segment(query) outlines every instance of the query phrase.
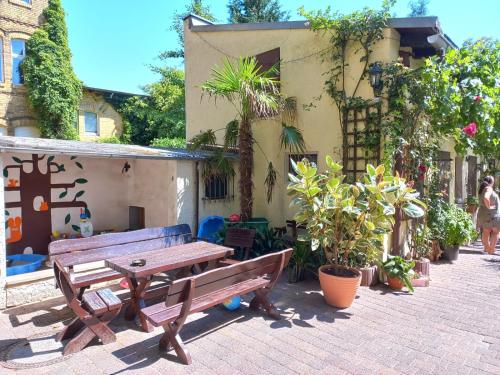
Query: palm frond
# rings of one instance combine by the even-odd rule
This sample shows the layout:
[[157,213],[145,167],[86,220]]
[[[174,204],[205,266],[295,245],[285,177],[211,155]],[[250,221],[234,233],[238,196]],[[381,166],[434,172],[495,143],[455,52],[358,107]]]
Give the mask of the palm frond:
[[196,150],[202,149],[205,146],[215,146],[216,144],[216,137],[215,132],[211,129],[209,129],[204,132],[199,133],[190,140],[187,145],[187,149],[191,151]]
[[233,120],[227,124],[225,129],[224,142],[224,146],[226,150],[229,148],[236,147],[237,143],[237,140],[239,132],[239,123],[237,120]]
[[306,149],[305,142],[301,130],[296,127],[292,125],[288,125],[282,122],[282,129],[280,137],[280,141],[281,147],[288,150],[293,153],[304,153]]
[[273,162],[269,162],[267,170],[267,176],[266,174],[265,184],[267,188],[267,201],[269,204],[272,200],[272,196],[277,180],[277,172],[272,163]]

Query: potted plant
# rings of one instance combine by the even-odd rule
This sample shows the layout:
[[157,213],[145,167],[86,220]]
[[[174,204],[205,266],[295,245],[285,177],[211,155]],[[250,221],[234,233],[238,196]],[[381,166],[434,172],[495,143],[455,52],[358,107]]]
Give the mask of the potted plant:
[[432,240],[431,231],[426,222],[415,221],[411,233],[410,241],[411,257],[415,262],[415,272],[420,277],[429,277],[430,262],[430,258],[432,251]]
[[441,240],[445,258],[452,261],[458,259],[459,251],[459,247],[471,241],[477,232],[475,231],[474,224],[469,214],[454,204],[448,204],[445,210],[445,219],[443,225],[442,238]]
[[310,241],[306,241],[298,239],[293,247],[293,251],[288,267],[288,283],[296,283],[300,281],[304,280],[306,270],[313,265],[312,258],[311,250]]
[[478,208],[479,204],[479,200],[477,196],[468,196],[467,199],[466,204],[467,212],[468,212],[473,215],[475,214]]
[[402,290],[406,286],[409,291],[413,292],[413,288],[411,280],[415,277],[415,273],[413,269],[415,265],[415,261],[407,261],[399,256],[389,256],[387,260],[382,263],[382,269],[387,276],[387,280],[389,287],[395,290]]
[[306,160],[297,163],[291,162],[297,176],[290,174],[289,191],[294,198],[291,204],[298,210],[294,220],[306,226],[313,250],[322,249],[326,263],[319,267],[319,280],[327,303],[340,308],[346,308],[352,304],[361,280],[361,271],[348,266],[351,253],[382,253],[384,235],[391,232],[396,207],[400,207],[409,217],[421,217],[424,213],[424,204],[418,200],[418,193],[408,186],[403,178],[384,175],[385,170],[383,165],[376,167],[368,164],[367,172],[360,181],[353,184],[345,183],[341,165],[334,162],[331,156],[326,156],[327,172],[319,173],[316,165]]

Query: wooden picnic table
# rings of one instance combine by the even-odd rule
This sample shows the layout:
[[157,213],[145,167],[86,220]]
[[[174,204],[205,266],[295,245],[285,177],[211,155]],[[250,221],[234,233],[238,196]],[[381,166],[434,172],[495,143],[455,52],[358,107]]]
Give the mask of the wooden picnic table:
[[[126,319],[131,320],[138,316],[140,320],[141,327],[147,332],[151,332],[153,328],[140,311],[146,306],[145,301],[145,295],[154,275],[160,273],[198,265],[206,262],[213,263],[218,260],[223,259],[234,254],[234,250],[230,248],[206,242],[201,241],[170,247],[167,249],[162,248],[113,258],[105,261],[106,266],[122,274],[127,280],[129,287],[131,300],[125,314]],[[138,260],[145,261],[144,265],[137,266],[132,263]]]

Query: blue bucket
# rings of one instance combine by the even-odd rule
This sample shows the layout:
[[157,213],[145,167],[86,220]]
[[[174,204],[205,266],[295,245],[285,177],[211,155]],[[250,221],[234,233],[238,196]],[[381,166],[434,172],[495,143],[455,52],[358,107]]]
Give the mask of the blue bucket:
[[46,257],[44,255],[36,254],[16,254],[14,255],[9,255],[6,257],[7,261],[12,261],[12,263],[20,262],[24,264],[8,266],[6,272],[8,276],[32,272],[40,268],[42,264]]

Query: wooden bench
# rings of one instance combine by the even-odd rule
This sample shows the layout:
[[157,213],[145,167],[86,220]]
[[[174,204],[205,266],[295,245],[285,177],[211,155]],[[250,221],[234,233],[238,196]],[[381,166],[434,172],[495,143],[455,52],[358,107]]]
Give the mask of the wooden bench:
[[56,278],[66,300],[68,306],[72,309],[76,316],[57,336],[56,340],[61,341],[67,339],[71,339],[65,346],[63,350],[64,355],[76,353],[86,347],[95,337],[99,338],[102,343],[107,344],[116,341],[116,337],[113,331],[107,325],[119,312],[123,303],[113,293],[109,288],[87,292],[82,295],[78,289],[72,286],[70,279],[70,275],[65,271],[63,267],[55,267]]
[[101,261],[128,254],[133,254],[151,250],[179,245],[192,242],[191,228],[186,223],[167,227],[148,228],[134,231],[104,234],[86,238],[58,240],[49,244],[49,255],[51,261],[58,260],[53,264],[57,282],[58,278],[56,267],[67,268],[71,287],[80,288],[81,297],[85,289],[95,284],[122,278],[123,276],[119,272],[109,269],[99,271],[83,275],[74,274],[74,266]]
[[255,309],[264,308],[268,315],[276,319],[281,318],[268,298],[268,293],[272,289],[290,258],[293,249],[289,249],[270,254],[228,266],[211,270],[199,275],[177,280],[167,287],[165,301],[142,309],[142,313],[149,322],[156,327],[162,326],[165,332],[160,340],[160,349],[168,351],[172,347],[182,362],[189,365],[192,361],[191,357],[180,337],[179,333],[188,315],[205,310],[223,302],[232,297],[253,292],[255,296],[250,303],[250,308]]

